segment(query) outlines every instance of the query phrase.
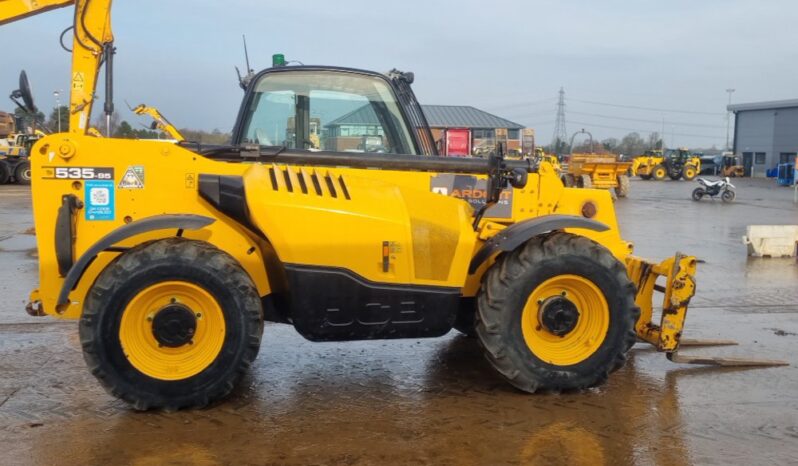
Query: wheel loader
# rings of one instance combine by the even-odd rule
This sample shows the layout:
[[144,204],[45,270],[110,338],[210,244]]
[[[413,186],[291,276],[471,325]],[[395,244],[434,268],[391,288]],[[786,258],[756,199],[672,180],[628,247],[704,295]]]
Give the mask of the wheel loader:
[[[486,159],[439,158],[426,119],[411,89],[412,73],[382,73],[330,66],[277,66],[249,78],[230,144],[222,146],[92,137],[87,128],[101,64],[106,74],[104,112],[112,114],[113,50],[109,0],[41,1],[4,0],[4,22],[74,2],[75,14],[69,133],[49,135],[36,143],[31,153],[33,206],[39,259],[39,288],[31,293],[28,314],[79,320],[80,344],[89,370],[110,393],[138,409],[200,407],[226,396],[255,361],[266,321],[286,323],[312,341],[438,337],[454,328],[477,337],[489,362],[511,384],[524,392],[575,390],[599,385],[623,365],[633,344],[640,338],[677,360],[687,307],[695,291],[696,258],[680,254],[655,264],[632,255],[633,245],[621,237],[608,191],[564,188],[550,164],[504,160],[500,146]],[[380,152],[331,150],[352,133],[341,128],[355,118],[371,133],[384,135]],[[320,150],[309,137],[313,118],[321,118]],[[27,108],[34,107],[28,84],[23,81],[17,94]],[[662,310],[654,310],[653,293],[662,293]]]

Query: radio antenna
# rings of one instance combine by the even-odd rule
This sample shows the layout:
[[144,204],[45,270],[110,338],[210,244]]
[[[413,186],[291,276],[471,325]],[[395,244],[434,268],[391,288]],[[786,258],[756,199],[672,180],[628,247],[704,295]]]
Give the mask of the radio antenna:
[[254,76],[254,71],[251,67],[248,54],[248,49],[246,40],[246,36],[242,34],[243,43],[245,59],[246,70],[246,74],[242,77],[241,73],[237,66],[235,68],[238,76],[239,84],[242,89],[246,90],[247,86]]

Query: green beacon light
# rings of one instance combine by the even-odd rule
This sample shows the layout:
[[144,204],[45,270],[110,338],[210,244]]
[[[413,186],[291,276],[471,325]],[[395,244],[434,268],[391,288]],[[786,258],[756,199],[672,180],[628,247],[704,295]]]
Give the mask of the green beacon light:
[[274,67],[285,66],[286,64],[285,58],[284,54],[273,54],[272,59],[272,66]]

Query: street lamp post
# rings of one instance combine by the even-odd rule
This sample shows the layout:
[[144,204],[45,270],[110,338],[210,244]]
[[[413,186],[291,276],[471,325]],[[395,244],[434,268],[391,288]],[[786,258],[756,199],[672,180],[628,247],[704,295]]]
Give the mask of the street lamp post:
[[728,108],[731,104],[732,98],[732,93],[736,91],[732,87],[725,90],[728,94],[728,103],[727,109],[726,120],[727,118],[726,127],[726,150],[729,151],[730,149],[730,142],[729,144],[730,136],[730,128],[731,112]]
[[59,133],[61,132],[61,120],[60,101],[59,96],[60,98],[60,91],[56,89],[53,93],[54,96],[56,101],[57,128]]

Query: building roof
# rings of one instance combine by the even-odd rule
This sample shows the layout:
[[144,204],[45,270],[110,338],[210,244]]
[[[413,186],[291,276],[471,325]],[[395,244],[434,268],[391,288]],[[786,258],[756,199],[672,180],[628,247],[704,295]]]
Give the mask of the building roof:
[[[496,128],[523,129],[524,126],[483,111],[470,106],[426,105],[421,106],[431,128],[483,128],[487,129]],[[325,126],[360,125],[380,125],[371,105],[365,105],[330,122]]]
[[786,99],[788,100],[783,100],[736,104],[727,106],[727,110],[734,112],[760,110],[767,110],[785,108],[798,107],[798,99]]
[[508,120],[470,106],[436,105],[422,105],[422,108],[430,126],[430,127],[461,128],[496,128],[523,129],[525,126]]
[[359,126],[376,126],[381,124],[378,119],[371,105],[366,104],[332,121],[326,125],[327,127],[334,126],[352,125]]

